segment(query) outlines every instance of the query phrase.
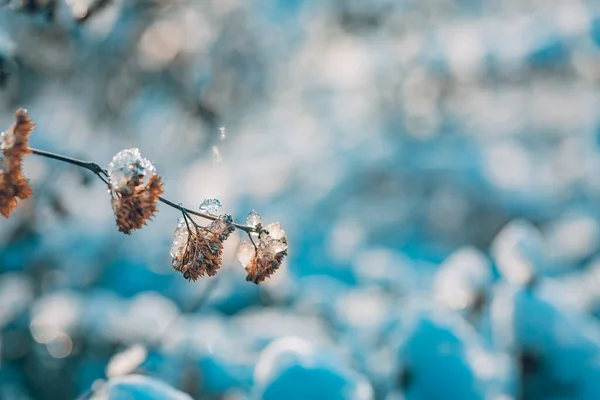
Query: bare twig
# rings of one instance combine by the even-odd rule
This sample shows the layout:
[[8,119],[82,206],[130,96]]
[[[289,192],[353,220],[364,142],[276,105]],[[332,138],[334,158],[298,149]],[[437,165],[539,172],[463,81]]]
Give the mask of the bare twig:
[[[106,184],[110,185],[108,179],[108,172],[98,164],[93,162],[84,161],[42,150],[31,148],[31,152],[36,155],[75,165],[88,170],[93,173]],[[188,214],[194,215],[199,217],[214,221],[218,219],[218,217],[210,214],[192,210],[184,207],[161,196],[157,198],[163,203],[173,208]],[[259,233],[258,229],[241,224],[233,223],[236,228],[248,233],[253,232]]]

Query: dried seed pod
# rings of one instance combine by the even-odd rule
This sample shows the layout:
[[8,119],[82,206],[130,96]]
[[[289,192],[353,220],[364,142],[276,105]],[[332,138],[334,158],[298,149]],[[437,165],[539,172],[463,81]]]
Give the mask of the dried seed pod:
[[243,242],[238,250],[238,258],[248,273],[245,280],[259,284],[276,272],[287,254],[288,247],[285,232],[280,228],[279,223],[270,225],[260,233],[258,242],[255,246],[247,242]]
[[235,229],[231,215],[223,215],[206,227],[199,226],[181,219],[178,224],[171,249],[171,255],[173,258],[172,265],[174,269],[182,273],[185,278],[191,281],[195,281],[204,275],[213,276],[217,273],[222,263],[222,259],[223,243]]
[[28,197],[32,194],[32,190],[27,180],[22,173],[22,157],[31,153],[28,143],[28,139],[35,126],[25,110],[20,108],[16,113],[16,121],[7,131],[2,134],[0,144],[0,148],[2,156],[0,159],[0,214],[7,218],[12,211],[17,207],[17,199],[24,199]]
[[141,157],[138,149],[128,149],[120,152],[115,156],[109,166],[110,191],[112,199],[112,204],[117,225],[120,231],[126,234],[130,234],[132,230],[141,228],[157,211],[156,203],[163,192],[162,180],[149,160]]

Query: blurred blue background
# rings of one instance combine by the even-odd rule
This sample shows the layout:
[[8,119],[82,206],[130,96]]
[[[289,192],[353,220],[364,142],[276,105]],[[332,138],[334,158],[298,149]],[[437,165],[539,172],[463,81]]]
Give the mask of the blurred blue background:
[[0,8],[0,124],[7,129],[17,107],[26,107],[37,125],[31,146],[105,164],[121,149],[136,147],[156,164],[168,198],[196,209],[205,198],[217,198],[241,222],[252,208],[262,214],[264,224],[280,221],[290,241],[289,258],[274,277],[259,287],[247,282],[235,253],[241,234],[229,239],[220,275],[191,284],[170,268],[169,249],[179,213],[163,206],[152,223],[128,237],[117,232],[105,186],[86,171],[31,155],[24,169],[36,193],[9,219],[0,221],[0,399],[209,399],[213,400],[380,399],[600,399],[600,119],[600,6],[593,0],[255,0],[4,0]]

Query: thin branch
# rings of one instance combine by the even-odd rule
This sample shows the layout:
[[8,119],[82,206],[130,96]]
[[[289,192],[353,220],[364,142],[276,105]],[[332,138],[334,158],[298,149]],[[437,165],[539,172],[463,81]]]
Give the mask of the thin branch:
[[74,165],[84,168],[90,171],[100,178],[103,182],[109,185],[109,183],[104,177],[108,177],[108,173],[101,167],[97,163],[83,161],[53,153],[37,149],[30,148],[31,152],[34,154]]
[[[189,215],[185,210],[181,204],[180,207],[183,217],[185,223],[187,228],[188,233],[191,234],[191,231],[188,220],[192,220],[191,219]],[[192,223],[194,223],[193,220]]]
[[[108,172],[97,163],[84,161],[61,155],[54,153],[32,148],[31,147],[31,152],[36,155],[71,164],[88,170],[92,172],[106,184],[110,185],[106,178],[108,177]],[[210,220],[214,221],[218,219],[217,216],[193,210],[186,208],[159,195],[158,199],[163,203],[173,208],[186,213]],[[233,223],[236,228],[248,233],[253,232],[259,232],[255,228],[244,225]]]
[[[210,220],[214,221],[218,219],[218,217],[213,215],[192,210],[181,206],[161,196],[157,197],[161,202],[181,211],[185,211],[186,213],[204,218]],[[256,232],[258,233],[256,229],[248,226],[235,223],[232,224],[237,228],[246,232]]]

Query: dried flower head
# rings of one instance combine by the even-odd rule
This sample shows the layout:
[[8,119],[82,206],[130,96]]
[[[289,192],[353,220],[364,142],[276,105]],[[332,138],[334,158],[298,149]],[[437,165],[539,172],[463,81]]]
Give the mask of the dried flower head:
[[110,191],[112,199],[112,205],[115,215],[117,225],[120,231],[126,234],[130,234],[132,230],[141,228],[157,211],[156,203],[163,192],[162,180],[157,174],[154,166],[150,161],[142,157],[138,149],[127,149],[118,153],[109,165],[108,171],[110,183]]
[[15,116],[16,121],[7,131],[2,134],[2,139],[0,147],[5,157],[9,158],[13,158],[14,161],[21,161],[22,157],[31,153],[28,143],[28,139],[35,126],[35,125],[30,118],[26,110],[21,108],[16,111]]
[[20,108],[16,113],[16,121],[6,132],[2,133],[0,144],[1,155],[0,162],[0,214],[7,218],[12,211],[17,207],[17,198],[24,199],[28,197],[32,194],[32,190],[22,172],[22,160],[24,156],[31,153],[28,143],[28,139],[35,126],[25,110]]
[[259,284],[276,272],[287,254],[288,245],[285,233],[281,228],[279,223],[274,223],[267,226],[259,235],[257,245],[247,242],[243,242],[238,249],[238,257],[247,272],[246,280]]
[[206,227],[202,227],[196,224],[190,219],[182,218],[178,223],[174,236],[172,247],[171,246],[172,265],[174,269],[182,273],[185,278],[191,281],[195,281],[200,277],[205,275],[212,276],[216,274],[222,263],[221,257],[223,249],[223,243],[235,229],[231,215],[222,215]]

